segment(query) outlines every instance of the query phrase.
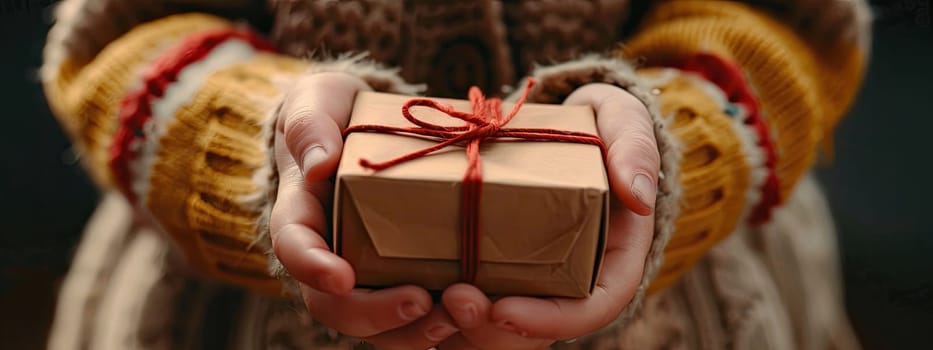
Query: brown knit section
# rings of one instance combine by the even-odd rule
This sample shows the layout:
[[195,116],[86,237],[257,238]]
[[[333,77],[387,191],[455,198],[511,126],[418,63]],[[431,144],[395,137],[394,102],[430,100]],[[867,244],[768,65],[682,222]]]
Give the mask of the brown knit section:
[[403,2],[372,0],[346,1],[283,0],[269,0],[276,19],[270,36],[284,52],[299,57],[309,57],[317,59],[324,59],[350,52],[360,53],[367,52],[374,60],[391,65],[397,64],[403,46],[402,35]]
[[428,84],[427,94],[432,96],[460,98],[467,95],[468,88],[475,85],[492,94],[502,91],[502,87],[513,82],[513,70],[510,51],[506,41],[506,29],[502,21],[502,3],[483,0],[444,2],[426,0],[422,1],[407,1],[406,5],[403,32],[406,39],[406,47],[399,62],[403,68],[402,75],[407,81],[424,82]]
[[629,11],[629,0],[590,0],[574,1],[552,0],[523,0],[504,2],[506,24],[508,28],[509,43],[513,49],[516,63],[516,71],[520,73],[528,71],[536,65],[546,65],[570,60],[589,53],[608,53],[621,36],[621,29],[626,22]]
[[222,27],[226,23],[216,18],[202,15],[193,14],[166,18],[160,21],[138,26],[121,38],[104,48],[93,62],[85,66],[78,65],[69,58],[63,61],[54,80],[47,81],[44,86],[47,97],[55,113],[75,142],[87,169],[98,184],[106,185],[111,183],[108,167],[110,143],[118,123],[117,114],[120,102],[128,90],[140,83],[140,71],[164,49],[175,43],[182,37],[190,33]]
[[256,177],[264,173],[271,178],[267,141],[276,104],[292,80],[307,68],[307,64],[281,56],[261,54],[251,61],[227,67],[209,75],[191,102],[181,108],[161,139],[156,161],[151,171],[150,190],[146,204],[166,232],[170,234],[196,268],[207,275],[274,295],[281,291],[281,284],[269,274],[266,253],[268,242],[261,242],[257,226],[266,204],[263,196],[271,179]]
[[273,40],[287,53],[301,57],[328,58],[351,52],[366,53],[378,62],[402,67],[402,76],[408,81],[428,84],[427,94],[432,96],[463,97],[470,85],[476,85],[495,95],[537,64],[551,64],[594,52],[607,53],[618,39],[628,13],[629,0],[591,0],[585,1],[527,0],[507,2],[480,0],[445,2],[430,0],[389,1],[372,0],[352,1],[269,0],[276,19],[272,34]]

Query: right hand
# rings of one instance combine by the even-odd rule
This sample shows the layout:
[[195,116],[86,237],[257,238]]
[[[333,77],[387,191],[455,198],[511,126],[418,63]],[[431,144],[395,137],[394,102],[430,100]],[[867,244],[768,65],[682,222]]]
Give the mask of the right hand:
[[270,230],[274,254],[299,285],[304,302],[314,320],[343,334],[362,339],[382,349],[426,349],[436,345],[458,331],[444,308],[435,308],[427,291],[417,286],[401,286],[377,291],[354,289],[355,275],[351,265],[329,249],[323,236],[327,232],[330,203],[333,189],[329,179],[335,174],[342,150],[342,130],[347,126],[356,93],[371,89],[359,78],[345,73],[319,73],[302,77],[285,97],[277,115],[274,143],[275,160],[279,176],[277,197],[270,217]]

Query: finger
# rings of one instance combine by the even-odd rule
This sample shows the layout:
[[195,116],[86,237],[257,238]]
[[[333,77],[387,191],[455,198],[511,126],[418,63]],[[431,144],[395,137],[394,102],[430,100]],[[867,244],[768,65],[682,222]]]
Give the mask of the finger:
[[646,256],[651,244],[654,220],[652,216],[641,216],[623,208],[616,207],[610,212],[610,229],[605,256],[599,279],[590,297],[583,299],[555,298],[548,299],[521,297],[508,297],[498,301],[493,305],[491,316],[503,329],[531,337],[566,340],[575,338],[601,329],[614,320],[631,300],[641,280]]
[[338,294],[348,294],[355,283],[354,273],[349,263],[331,252],[322,235],[326,230],[326,221],[324,203],[329,203],[331,187],[328,183],[318,183],[310,184],[305,182],[295,163],[287,153],[284,139],[276,136],[275,143],[279,181],[277,197],[270,216],[270,233],[274,254],[294,278],[318,290]]
[[470,330],[478,328],[488,323],[488,318],[492,303],[485,295],[474,286],[468,284],[460,283],[448,287],[444,292],[441,299],[442,303],[456,323],[458,327],[464,330]]
[[[485,294],[474,286],[467,284],[456,284],[446,289],[442,296],[442,303],[461,330],[460,332],[468,343],[473,346],[485,349],[543,349],[549,346],[554,340],[534,338],[525,333],[502,329],[510,325],[498,325],[492,321],[490,314],[492,304]],[[445,349],[442,344],[441,349]]]
[[657,183],[660,160],[654,132],[653,122],[645,105],[631,94],[617,87],[606,84],[590,84],[576,90],[566,99],[565,104],[572,105],[590,105],[597,114],[597,128],[608,149],[607,166],[610,184],[616,196],[631,210],[641,215],[647,215],[653,212],[657,190]]
[[346,295],[336,295],[321,292],[302,285],[302,294],[306,305],[312,317],[316,320],[344,334],[359,338],[365,338],[404,326],[426,315],[432,308],[432,301],[429,294],[424,289],[412,286],[404,286],[375,291],[357,289]]
[[321,181],[331,176],[337,167],[342,149],[342,131],[347,125],[355,96],[357,92],[370,89],[361,79],[344,73],[318,73],[300,79],[284,99],[279,111],[277,127],[284,135],[288,151],[295,161],[304,177],[310,182]]
[[434,308],[428,315],[403,327],[388,331],[365,339],[366,341],[375,345],[380,349],[389,350],[400,350],[427,349],[437,345],[458,331],[448,313],[442,308]]

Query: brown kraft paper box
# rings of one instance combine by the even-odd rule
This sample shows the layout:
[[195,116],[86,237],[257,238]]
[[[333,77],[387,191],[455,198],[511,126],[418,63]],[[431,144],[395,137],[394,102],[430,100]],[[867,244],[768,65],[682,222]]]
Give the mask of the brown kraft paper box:
[[[588,297],[601,264],[608,219],[609,191],[601,150],[598,146],[560,142],[489,140],[483,141],[480,151],[483,175],[480,209],[480,228],[479,263],[474,284],[488,294],[569,297]],[[456,146],[376,172],[359,165],[361,157],[373,162],[383,162],[432,145],[439,141],[420,137],[382,133],[354,132],[346,138],[336,180],[333,241],[335,251],[353,266],[359,287],[383,287],[411,284],[438,291],[460,280],[460,248],[461,182],[467,167],[467,157],[463,147]],[[594,114],[589,107],[525,104],[506,128],[544,128],[597,134]],[[401,106],[412,97],[362,91],[356,98],[349,125],[372,124],[405,127],[413,126],[401,114]],[[446,126],[459,126],[465,123],[433,109],[413,106],[412,114],[419,119]],[[470,102],[464,100],[434,99],[462,111],[471,111]],[[512,109],[512,103],[502,103],[505,111]]]

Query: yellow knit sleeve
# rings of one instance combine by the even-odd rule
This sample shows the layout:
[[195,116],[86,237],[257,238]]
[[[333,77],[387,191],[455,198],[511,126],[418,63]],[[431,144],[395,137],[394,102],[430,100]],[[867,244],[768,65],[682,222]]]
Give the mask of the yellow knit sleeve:
[[376,90],[410,94],[415,89],[392,72],[356,57],[311,62],[276,53],[276,49],[248,28],[208,14],[186,13],[167,16],[136,25],[104,46],[89,59],[61,41],[49,40],[42,77],[45,93],[52,110],[69,135],[85,169],[103,190],[119,190],[137,210],[141,220],[163,232],[179,249],[193,270],[207,277],[273,295],[282,294],[281,269],[271,250],[266,224],[277,184],[271,145],[276,110],[285,94],[300,76],[333,70],[358,76]]
[[120,190],[150,224],[155,225],[173,241],[194,270],[212,278],[272,294],[281,293],[281,283],[269,273],[268,246],[259,234],[261,222],[269,207],[266,195],[273,183],[269,146],[272,114],[290,81],[308,68],[308,63],[257,50],[245,41],[230,40],[176,71],[173,78],[157,78],[168,70],[158,67],[179,45],[192,36],[210,36],[214,33],[244,33],[230,22],[210,15],[192,13],[173,15],[138,25],[108,43],[88,61],[79,59],[80,55],[63,54],[45,63],[43,81],[46,97],[55,115],[69,134],[85,169],[103,190]]
[[865,48],[854,41],[815,44],[786,24],[773,18],[761,10],[741,3],[722,1],[666,1],[656,6],[641,23],[641,29],[624,44],[623,55],[641,62],[646,67],[675,67],[685,60],[699,54],[713,55],[734,63],[741,71],[745,82],[756,97],[760,117],[767,128],[765,132],[775,160],[770,169],[762,169],[762,150],[755,146],[761,140],[728,109],[735,108],[721,90],[698,76],[677,70],[658,68],[643,68],[636,73],[647,82],[655,95],[662,118],[669,124],[668,132],[679,142],[681,155],[679,180],[682,196],[671,240],[664,250],[664,262],[650,290],[657,290],[672,283],[702,257],[710,247],[747,222],[749,210],[763,200],[760,186],[763,171],[773,173],[778,185],[774,193],[778,203],[789,196],[796,183],[812,165],[818,147],[852,103],[865,69]]

